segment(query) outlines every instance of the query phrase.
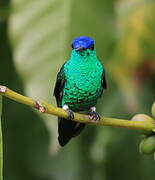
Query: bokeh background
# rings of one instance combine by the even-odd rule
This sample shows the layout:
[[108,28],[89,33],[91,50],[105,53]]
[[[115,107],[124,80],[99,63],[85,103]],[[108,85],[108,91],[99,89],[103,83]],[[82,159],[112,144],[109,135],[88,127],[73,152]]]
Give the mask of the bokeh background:
[[[151,115],[151,107],[155,98],[155,0],[149,0],[80,0],[76,1],[70,0],[0,0],[0,83],[20,93],[33,98],[45,100],[54,105],[53,90],[57,72],[61,66],[69,57],[71,49],[71,41],[74,37],[85,35],[92,37],[95,40],[98,57],[100,58],[106,69],[108,84],[108,89],[104,94],[98,105],[98,110],[100,114],[105,116],[119,118],[131,119],[134,114],[141,113]],[[135,179],[148,180],[155,180],[155,163],[152,156],[140,155],[138,147],[141,137],[142,136],[131,130],[110,127],[88,126],[79,137],[73,140],[64,148],[59,148],[57,140],[57,121],[54,116],[42,115],[26,106],[4,98],[3,105],[3,114],[2,118],[4,146],[4,180],[88,180],[131,180]]]

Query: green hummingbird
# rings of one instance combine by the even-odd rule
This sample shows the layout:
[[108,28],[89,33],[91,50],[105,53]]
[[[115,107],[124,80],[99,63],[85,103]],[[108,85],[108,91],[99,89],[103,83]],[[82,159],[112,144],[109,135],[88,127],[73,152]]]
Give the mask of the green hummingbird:
[[[62,108],[68,112],[70,119],[74,119],[73,111],[82,113],[89,114],[90,120],[94,121],[98,120],[100,117],[96,110],[95,106],[98,100],[101,96],[103,92],[107,87],[105,75],[105,71],[103,66],[98,59],[96,54],[96,50],[94,44],[94,40],[89,37],[85,36],[75,38],[72,42],[72,49],[70,59],[64,63],[59,72],[57,76],[56,82],[54,90],[54,95],[56,98],[57,106]],[[58,118],[58,135],[59,133],[58,140],[60,145],[63,146],[67,144],[71,138],[76,136],[80,134],[80,132],[84,129],[85,125],[84,123],[80,123],[62,118]]]

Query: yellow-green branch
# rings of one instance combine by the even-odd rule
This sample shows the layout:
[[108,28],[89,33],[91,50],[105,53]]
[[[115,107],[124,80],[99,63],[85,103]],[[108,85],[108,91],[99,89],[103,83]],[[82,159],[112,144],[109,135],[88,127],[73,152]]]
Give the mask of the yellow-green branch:
[[[135,121],[127,120],[112,118],[105,117],[101,117],[99,121],[95,122],[95,123],[91,121],[88,115],[78,114],[80,113],[74,113],[74,119],[72,120],[79,122],[92,124],[99,125],[111,126],[118,127],[133,129],[151,131],[155,131],[155,125],[154,121],[147,121],[147,116],[145,116],[145,121]],[[4,86],[1,86],[0,84],[0,95],[7,97],[21,103],[37,109],[41,112],[44,113],[50,114],[61,117],[68,118],[68,113],[64,110],[61,108],[55,107],[49,104],[44,101],[37,101],[33,99],[27,97],[17,93]],[[152,112],[155,114],[154,110],[155,108],[152,108]],[[149,119],[152,117],[148,117]]]

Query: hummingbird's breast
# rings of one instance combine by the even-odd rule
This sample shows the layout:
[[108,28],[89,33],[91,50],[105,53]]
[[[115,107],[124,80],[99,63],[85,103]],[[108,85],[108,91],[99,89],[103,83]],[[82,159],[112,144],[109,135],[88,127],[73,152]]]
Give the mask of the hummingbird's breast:
[[66,83],[64,87],[62,103],[62,105],[67,104],[72,110],[77,111],[86,110],[95,105],[97,101],[97,100],[101,94],[102,90],[102,85],[101,85],[103,69],[102,66],[99,61],[95,61],[90,63],[73,64],[73,65],[66,68]]

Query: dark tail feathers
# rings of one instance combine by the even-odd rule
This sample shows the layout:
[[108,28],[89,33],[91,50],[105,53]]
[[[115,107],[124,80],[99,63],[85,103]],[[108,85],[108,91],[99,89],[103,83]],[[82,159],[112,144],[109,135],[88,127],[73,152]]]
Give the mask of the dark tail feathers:
[[83,129],[85,126],[85,124],[76,122],[69,120],[64,119],[62,118],[58,118],[59,122],[58,127],[58,135],[59,133],[58,139],[59,143],[61,146],[65,146],[69,141],[71,138],[76,136],[80,134],[80,133]]

